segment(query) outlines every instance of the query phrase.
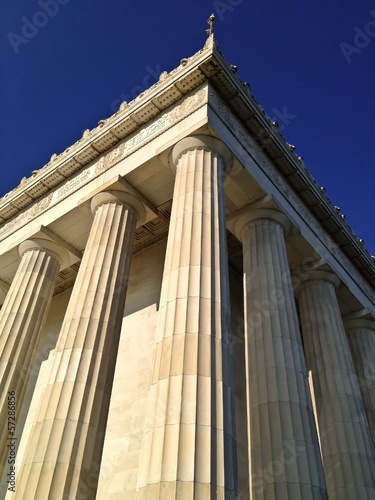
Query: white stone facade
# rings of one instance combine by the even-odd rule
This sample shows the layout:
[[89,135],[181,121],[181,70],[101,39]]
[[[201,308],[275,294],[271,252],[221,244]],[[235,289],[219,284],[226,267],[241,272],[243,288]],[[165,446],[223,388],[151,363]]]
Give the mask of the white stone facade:
[[159,82],[97,127],[0,200],[0,437],[2,445],[0,497],[9,499],[247,499],[369,499],[375,497],[375,326],[375,263],[265,113],[219,51],[212,33],[203,49],[172,71],[161,75]]

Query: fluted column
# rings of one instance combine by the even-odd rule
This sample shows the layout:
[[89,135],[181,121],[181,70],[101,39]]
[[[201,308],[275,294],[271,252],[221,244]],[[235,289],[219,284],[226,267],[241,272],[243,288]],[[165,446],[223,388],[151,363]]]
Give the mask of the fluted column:
[[1,306],[4,302],[7,294],[9,290],[9,285],[0,279],[0,304]]
[[298,292],[303,336],[308,369],[311,373],[314,399],[319,430],[321,448],[329,500],[375,499],[375,473],[374,450],[362,399],[356,379],[353,363],[338,304],[335,289],[339,281],[335,275],[329,272],[317,271],[302,283]]
[[134,196],[125,193],[114,191],[100,193],[94,197],[91,204],[94,220],[57,343],[49,379],[40,401],[36,422],[31,431],[25,456],[17,482],[15,499],[82,499],[95,498],[100,463],[114,370],[123,315],[129,268],[137,216],[144,217],[144,207]]
[[154,365],[149,397],[138,487],[138,498],[153,500],[234,498],[237,491],[234,425],[231,380],[230,321],[225,212],[223,184],[224,168],[230,159],[229,151],[219,140],[207,136],[185,138],[174,147],[172,158],[176,171],[176,177],[161,296]]
[[344,323],[345,328],[349,341],[353,358],[354,366],[357,376],[357,380],[362,396],[368,421],[374,444],[375,444],[375,321],[367,319],[353,319]]
[[243,214],[235,224],[234,231],[243,243],[244,269],[245,333],[250,475],[251,499],[315,499],[326,498],[325,485],[303,351],[285,244],[284,234],[290,226],[285,216],[276,210],[258,209]]
[[[17,272],[7,293],[0,314],[0,447],[2,458],[0,464],[0,477],[4,467],[7,439],[12,436],[19,439],[21,435],[17,431],[17,423],[27,385],[29,380],[36,348],[53,294],[55,282],[63,260],[67,258],[67,253],[52,241],[40,239],[34,239],[23,242],[19,247],[19,252],[21,259]],[[9,424],[14,428],[8,431],[8,392],[14,395],[12,399],[15,403],[15,411]]]

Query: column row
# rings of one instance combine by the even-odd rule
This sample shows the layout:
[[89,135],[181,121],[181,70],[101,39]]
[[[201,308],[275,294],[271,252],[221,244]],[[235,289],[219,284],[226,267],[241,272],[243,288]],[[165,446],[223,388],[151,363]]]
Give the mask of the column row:
[[[353,322],[347,326],[358,370],[356,375],[335,292],[338,280],[332,273],[314,272],[300,285],[298,292],[300,322],[297,313],[285,245],[285,235],[289,229],[287,219],[278,211],[257,209],[242,215],[233,228],[243,244],[244,270],[245,322],[250,473],[250,489],[254,498],[323,498],[336,499],[371,498],[375,497],[375,458],[369,423],[373,428],[374,404],[374,377],[368,373],[374,363],[375,322]],[[307,383],[307,372],[311,381],[312,403]],[[358,380],[363,380],[362,398]],[[315,426],[319,429],[319,447]]]
[[[233,228],[243,245],[246,387],[249,445],[249,479],[251,498],[278,499],[327,498],[331,499],[375,498],[375,391],[374,386],[375,322],[359,320],[347,324],[348,343],[335,292],[337,280],[331,272],[313,274],[299,286],[297,311],[285,244],[290,222],[278,210],[255,209],[239,217]],[[226,233],[224,179],[231,157],[228,149],[214,137],[197,136],[184,139],[174,147],[171,160],[176,176],[161,295],[156,342],[138,481],[138,499],[217,498],[234,499],[238,497],[235,423],[233,396],[229,284]],[[136,221],[144,221],[145,210],[141,202],[128,193],[113,191],[96,194],[91,203],[94,219],[82,261],[58,339],[49,378],[42,396],[17,481],[16,499],[37,498],[95,498],[126,292]],[[8,391],[15,391],[20,408],[39,337],[51,301],[58,272],[67,255],[51,241],[34,239],[20,245],[21,262],[0,313],[0,440],[4,451],[9,434],[5,424]]]
[[319,431],[320,443],[329,499],[349,499],[358,498],[369,499],[375,497],[375,464],[374,447],[367,417],[355,370],[336,295],[337,277],[331,273],[318,271],[302,284],[298,294],[301,317],[301,322],[307,365],[311,378],[311,387]]
[[[137,218],[141,221],[145,218],[145,208],[135,197],[125,192],[112,191],[98,194],[92,199],[91,206],[94,218],[88,241],[57,342],[49,379],[39,402],[36,421],[32,427],[21,468],[17,471],[15,499],[80,498],[95,498],[119,338],[121,329],[130,262]],[[1,443],[5,444],[10,435],[6,417],[8,392],[14,393],[17,401],[14,419],[16,425],[33,362],[33,356],[53,293],[54,286],[65,252],[49,240],[33,240],[20,244],[21,262],[1,310],[0,331]]]

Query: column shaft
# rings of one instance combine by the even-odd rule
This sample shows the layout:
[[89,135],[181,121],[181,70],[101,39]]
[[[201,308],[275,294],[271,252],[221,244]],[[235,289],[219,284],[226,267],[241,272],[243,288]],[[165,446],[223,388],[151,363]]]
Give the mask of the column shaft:
[[285,217],[277,211],[264,209],[244,214],[235,225],[243,240],[244,268],[245,324],[247,388],[250,468],[250,488],[253,499],[281,499],[326,498],[325,485],[303,351],[284,238],[284,230],[288,225]]
[[345,328],[348,335],[349,343],[353,357],[354,365],[357,375],[357,379],[361,392],[374,444],[375,444],[375,321],[362,319],[358,319],[345,323]]
[[0,278],[0,305],[4,304],[5,298],[9,290],[9,285],[2,280]]
[[93,199],[92,206],[95,217],[57,343],[53,364],[48,382],[39,404],[37,420],[31,431],[16,490],[16,499],[76,498],[82,499],[95,498],[100,463],[114,370],[121,327],[136,219],[136,212],[123,193],[100,193]]
[[330,499],[352,499],[357,498],[366,499],[375,498],[375,473],[374,450],[362,401],[355,374],[351,356],[343,325],[335,291],[334,276],[330,273],[322,273],[316,278],[304,282],[299,291],[299,300],[302,329],[308,368],[311,372],[314,399],[319,430],[321,448],[328,493]]
[[182,151],[177,161],[176,179],[162,288],[154,367],[150,390],[140,476],[138,499],[158,499],[233,498],[237,489],[236,476],[234,422],[231,382],[230,318],[223,176],[224,162],[222,156],[215,151],[224,149],[218,140],[202,137],[201,142],[199,138],[189,138],[176,145]]
[[[29,240],[20,245],[21,261],[5,300],[0,313],[0,447],[2,455],[0,470],[0,478],[6,461],[4,454],[8,452],[6,445],[7,439],[13,435],[18,440],[21,436],[17,424],[24,396],[31,373],[35,351],[53,294],[55,282],[60,268],[59,250],[55,253],[49,249],[55,247],[52,243],[39,240],[33,241]],[[12,429],[8,431],[8,396],[11,392],[15,410],[10,415],[9,423]]]

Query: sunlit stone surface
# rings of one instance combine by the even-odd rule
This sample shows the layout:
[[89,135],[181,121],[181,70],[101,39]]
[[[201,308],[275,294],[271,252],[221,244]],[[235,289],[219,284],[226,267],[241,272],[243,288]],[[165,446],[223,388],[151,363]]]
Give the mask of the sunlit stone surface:
[[[375,262],[285,140],[219,50],[212,32],[203,48],[169,73],[163,71],[158,82],[130,103],[123,103],[116,114],[83,133],[82,138],[37,170],[0,200],[0,437],[2,442],[0,497],[8,500],[79,499],[115,500],[298,499],[365,499],[374,497],[374,407],[373,374],[375,299]],[[311,272],[330,273],[331,279],[311,279]]]

